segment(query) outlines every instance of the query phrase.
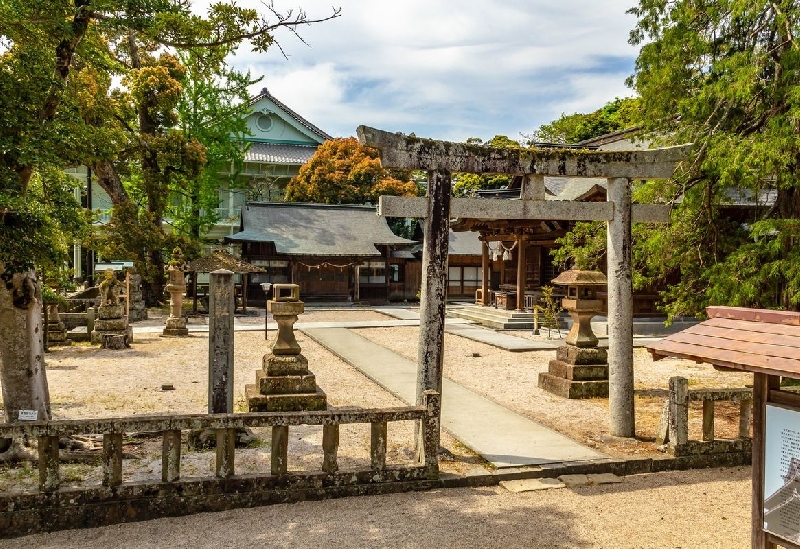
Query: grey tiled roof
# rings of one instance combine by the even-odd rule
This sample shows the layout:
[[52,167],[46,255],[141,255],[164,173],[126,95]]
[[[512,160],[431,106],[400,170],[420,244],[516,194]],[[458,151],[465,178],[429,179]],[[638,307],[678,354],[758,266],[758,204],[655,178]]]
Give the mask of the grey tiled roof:
[[263,88],[258,95],[251,99],[250,104],[252,105],[262,98],[266,98],[273,102],[277,106],[307,129],[311,131],[326,141],[333,138],[331,136],[298,114],[276,98],[269,92],[267,88]]
[[369,206],[308,204],[300,203],[258,203],[250,202],[242,211],[242,231],[227,238],[232,241],[263,242],[273,242],[278,253],[290,255],[329,256],[380,256],[376,245],[407,245],[415,242],[393,235],[384,218],[377,215],[375,207]]
[[285,144],[263,143],[251,143],[249,148],[245,156],[245,162],[254,162],[278,164],[294,164],[301,165],[309,161],[316,151],[318,147],[311,145],[299,145]]
[[449,236],[448,251],[449,255],[482,255],[482,244],[479,239],[479,233],[470,231],[459,232],[455,232],[451,230]]

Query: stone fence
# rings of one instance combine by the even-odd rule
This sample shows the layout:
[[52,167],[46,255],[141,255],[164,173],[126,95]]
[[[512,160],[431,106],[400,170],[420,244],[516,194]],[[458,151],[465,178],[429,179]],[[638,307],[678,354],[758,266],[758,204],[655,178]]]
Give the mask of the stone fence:
[[[688,379],[681,377],[672,377],[669,381],[669,395],[665,404],[656,441],[659,445],[667,444],[667,450],[676,457],[706,454],[745,454],[750,455],[752,448],[750,436],[750,428],[752,409],[752,388],[704,389],[690,390]],[[734,439],[715,439],[714,416],[714,406],[716,402],[735,402],[739,404],[739,420],[738,437]],[[689,440],[689,405],[691,401],[702,402],[702,440]]]
[[[438,460],[440,395],[428,390],[422,406],[374,409],[350,409],[304,412],[147,416],[107,419],[30,422],[0,425],[0,437],[38,439],[39,490],[20,492],[5,492],[0,495],[0,537],[13,537],[35,532],[88,527],[242,507],[371,493],[386,493],[426,488],[435,483],[439,476]],[[59,438],[80,434],[103,434],[102,485],[61,488],[60,474]],[[160,481],[123,482],[123,434],[135,432],[161,433],[162,438],[162,468]],[[234,468],[236,429],[272,426],[271,470],[262,474],[235,475]],[[213,476],[181,479],[181,431],[206,429],[216,431],[216,453]],[[322,425],[323,431],[321,471],[316,473],[292,473],[287,471],[289,426]],[[337,461],[340,424],[371,424],[370,469],[339,472]],[[422,438],[415,466],[386,466],[387,422],[418,420],[422,426]]]

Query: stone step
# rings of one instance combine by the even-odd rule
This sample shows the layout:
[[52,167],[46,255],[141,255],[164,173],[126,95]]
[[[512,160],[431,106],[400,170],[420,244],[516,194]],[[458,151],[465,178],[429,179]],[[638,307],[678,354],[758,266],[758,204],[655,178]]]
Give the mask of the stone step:
[[326,410],[327,406],[326,395],[321,388],[317,388],[316,392],[312,393],[297,393],[264,395],[260,393],[256,384],[245,385],[245,394],[248,405],[249,412],[279,412],[302,411],[313,411]]

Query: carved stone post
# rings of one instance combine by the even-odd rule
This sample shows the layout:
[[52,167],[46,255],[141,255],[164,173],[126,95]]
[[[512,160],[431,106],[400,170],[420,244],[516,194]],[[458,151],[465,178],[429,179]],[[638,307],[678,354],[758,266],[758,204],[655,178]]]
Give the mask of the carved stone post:
[[209,396],[208,409],[209,413],[233,413],[234,338],[234,295],[233,272],[222,269],[210,273],[209,327]]

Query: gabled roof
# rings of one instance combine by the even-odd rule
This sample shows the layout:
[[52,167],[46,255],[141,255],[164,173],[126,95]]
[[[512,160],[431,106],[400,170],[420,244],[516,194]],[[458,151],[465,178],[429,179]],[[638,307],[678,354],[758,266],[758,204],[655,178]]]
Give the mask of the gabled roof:
[[312,145],[300,145],[252,142],[245,155],[245,162],[255,162],[279,164],[295,164],[300,165],[304,164],[310,160],[318,148]]
[[250,104],[252,106],[260,100],[266,98],[305,128],[318,136],[323,141],[332,139],[332,136],[331,136],[307,120],[291,109],[272,95],[267,88],[263,88],[260,93],[251,99]]
[[415,242],[395,235],[389,229],[386,219],[377,215],[375,207],[354,205],[324,205],[320,204],[251,202],[242,210],[242,231],[225,239],[229,241],[246,242],[273,242],[278,254],[313,256],[380,256],[377,245],[407,245]]
[[710,307],[706,310],[710,319],[647,346],[656,359],[662,356],[674,356],[734,369],[796,378],[800,378],[800,313],[795,312],[727,307]]

